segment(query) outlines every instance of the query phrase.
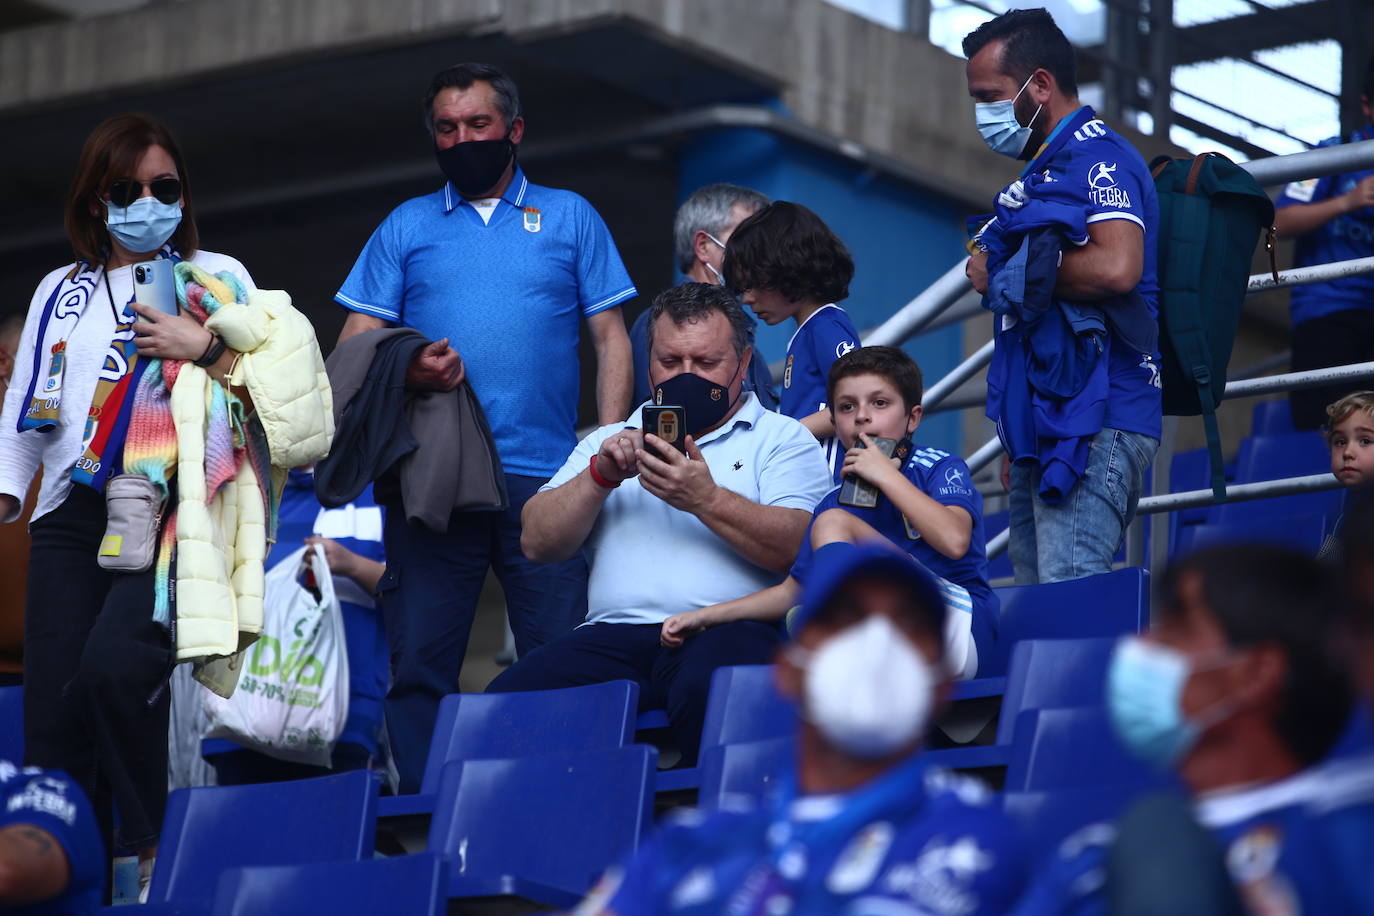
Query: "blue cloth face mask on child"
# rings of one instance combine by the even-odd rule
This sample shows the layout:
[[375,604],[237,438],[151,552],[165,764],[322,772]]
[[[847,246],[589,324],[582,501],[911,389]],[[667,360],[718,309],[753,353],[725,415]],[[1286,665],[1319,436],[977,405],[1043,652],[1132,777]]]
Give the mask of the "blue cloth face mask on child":
[[112,238],[124,248],[133,253],[144,253],[157,251],[174,234],[182,219],[182,209],[179,201],[168,204],[160,201],[155,197],[149,196],[136,199],[126,207],[121,207],[111,202],[107,203],[106,227]]
[[979,133],[992,151],[1013,158],[1019,158],[1025,149],[1031,134],[1031,128],[1043,107],[1039,105],[1027,126],[1021,126],[1015,115],[1015,103],[1033,77],[1033,73],[1012,99],[975,103],[975,119]]

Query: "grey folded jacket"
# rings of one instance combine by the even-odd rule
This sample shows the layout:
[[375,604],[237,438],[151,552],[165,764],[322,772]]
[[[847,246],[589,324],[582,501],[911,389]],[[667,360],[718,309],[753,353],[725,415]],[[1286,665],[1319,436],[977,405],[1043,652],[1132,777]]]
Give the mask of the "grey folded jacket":
[[431,342],[410,328],[388,328],[361,333],[340,343],[325,363],[333,392],[336,431],[330,454],[315,468],[316,495],[326,507],[336,507],[356,499],[369,483],[378,481],[376,500],[395,504],[396,490],[407,521],[437,532],[446,531],[453,511],[498,510],[508,505],[503,472],[483,410],[465,380],[454,392],[418,392],[405,389],[405,372],[415,352]]

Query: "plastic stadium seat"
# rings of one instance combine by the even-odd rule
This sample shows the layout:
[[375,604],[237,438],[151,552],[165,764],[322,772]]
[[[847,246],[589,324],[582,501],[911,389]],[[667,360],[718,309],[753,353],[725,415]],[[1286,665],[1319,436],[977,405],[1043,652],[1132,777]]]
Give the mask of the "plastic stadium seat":
[[1129,754],[1115,736],[1105,707],[1028,710],[1019,715],[1015,724],[1012,755],[1007,769],[1005,787],[1007,791],[1037,791],[1118,786],[1149,788],[1170,786],[1170,780]]
[[1077,830],[1093,823],[1114,821],[1130,803],[1145,791],[1135,786],[1109,786],[1078,789],[1061,789],[1052,791],[1006,792],[1003,797],[1004,811],[1020,826],[1027,841],[1027,848],[1042,857],[1054,855],[1059,843]]
[[[776,692],[771,664],[718,667],[712,674],[700,745],[701,751],[720,745],[794,735],[797,723],[795,706]],[[662,770],[658,775],[658,791],[673,791],[697,786],[700,775],[698,767]]]
[[1328,521],[1322,516],[1255,518],[1247,521],[1217,522],[1197,525],[1185,530],[1176,548],[1178,556],[1206,547],[1238,542],[1256,542],[1287,547],[1314,556],[1324,542]]
[[0,688],[0,760],[7,760],[17,764],[23,761],[24,748],[23,725],[23,686],[18,686]]
[[378,810],[382,816],[428,813],[432,810],[443,765],[456,760],[486,758],[504,759],[548,753],[624,747],[633,741],[639,686],[627,679],[554,690],[491,694],[453,693],[442,699],[419,794],[382,797]]
[[1296,433],[1292,422],[1290,408],[1286,398],[1278,398],[1256,402],[1252,410],[1252,422],[1250,436]]
[[[1330,453],[1322,435],[1316,431],[1295,433],[1255,436],[1242,441],[1237,458],[1236,482],[1245,483],[1330,472]],[[1242,523],[1265,518],[1307,516],[1327,516],[1334,518],[1339,515],[1343,492],[1338,490],[1315,492],[1251,501],[1225,504],[1217,508],[1214,521],[1230,523]]]
[[1106,671],[1117,640],[1114,636],[1082,639],[1048,640],[1025,640],[1014,646],[994,744],[927,751],[927,758],[932,764],[950,768],[1005,766],[1010,761],[1016,718],[1027,709],[1093,706],[1103,704]]
[[213,916],[295,916],[306,913],[342,914],[353,913],[392,913],[410,916],[438,916],[445,911],[447,898],[447,867],[441,858],[430,853],[352,862],[327,863],[293,866],[266,866],[230,869],[221,876],[215,896]]
[[[990,540],[1009,526],[1009,511],[1004,509],[993,513],[985,513],[983,521],[986,538]],[[1010,578],[1013,574],[1009,551],[1005,551],[988,561],[988,579]]]
[[700,766],[701,774],[698,807],[710,809],[719,807],[723,799],[730,795],[762,799],[767,797],[776,789],[781,775],[795,766],[796,752],[796,741],[793,736],[715,746],[702,751]]
[[431,823],[428,848],[450,861],[449,897],[513,895],[557,907],[571,907],[585,894],[608,864],[637,849],[644,830],[651,824],[656,750],[639,746],[504,760],[469,760],[447,764],[442,771],[437,803]]
[[[1210,458],[1206,448],[1174,453],[1170,463],[1169,490],[1176,493],[1210,488]],[[1180,542],[1189,528],[1210,521],[1215,517],[1216,507],[1208,505],[1182,509],[1168,513],[1170,557],[1178,550]]]
[[239,786],[207,787],[177,790],[170,795],[149,899],[154,902],[204,898],[224,871],[234,867],[352,861],[373,856],[379,777],[365,770],[304,780]]

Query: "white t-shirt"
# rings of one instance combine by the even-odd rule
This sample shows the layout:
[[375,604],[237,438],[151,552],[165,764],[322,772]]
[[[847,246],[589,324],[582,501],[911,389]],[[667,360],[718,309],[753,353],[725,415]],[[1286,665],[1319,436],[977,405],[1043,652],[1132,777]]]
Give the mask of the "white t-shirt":
[[[646,491],[635,477],[623,482],[606,500],[585,545],[590,566],[587,623],[660,623],[670,615],[741,597],[779,583],[784,575],[753,565],[693,515],[673,507]],[[760,505],[798,509],[810,513],[833,485],[818,442],[798,421],[764,409],[752,393],[744,393],[744,403],[726,424],[697,442],[715,482]],[[540,491],[556,488],[585,471],[605,440],[626,428],[642,425],[639,409],[625,423],[600,427],[581,441],[561,469]]]
[[[71,490],[70,474],[82,452],[86,419],[106,353],[115,333],[115,309],[122,311],[133,295],[132,264],[108,272],[109,292],[102,277],[68,340],[60,417],[57,428],[48,432],[32,430],[19,433],[17,423],[29,406],[24,401],[34,369],[34,352],[40,343],[36,338],[45,301],[74,265],[67,265],[49,273],[39,284],[29,307],[0,421],[0,494],[11,494],[22,502],[40,465],[45,473],[32,519],[36,520],[61,505]],[[188,260],[211,273],[226,271],[238,278],[249,290],[256,289],[244,265],[232,257],[202,250]],[[0,523],[12,521],[16,514],[0,519]],[[40,359],[40,371],[47,365]]]

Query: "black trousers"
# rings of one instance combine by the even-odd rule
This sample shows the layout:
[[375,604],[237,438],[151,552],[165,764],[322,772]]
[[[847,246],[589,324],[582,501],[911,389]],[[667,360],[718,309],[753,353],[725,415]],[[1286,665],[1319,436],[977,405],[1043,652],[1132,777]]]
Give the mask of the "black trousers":
[[[1337,312],[1305,321],[1292,328],[1291,367],[1295,372],[1374,360],[1374,310],[1353,309]],[[1300,430],[1320,429],[1327,421],[1325,407],[1353,391],[1370,389],[1374,385],[1367,379],[1293,392],[1289,394],[1291,415],[1295,427]]]
[[24,716],[25,764],[65,770],[89,795],[108,837],[111,800],[119,815],[119,845],[134,851],[157,843],[166,807],[170,692],[165,684],[174,651],[168,631],[152,621],[154,573],[118,574],[101,569],[95,557],[107,523],[103,494],[76,484],[65,503],[33,523],[25,615],[25,673]]

